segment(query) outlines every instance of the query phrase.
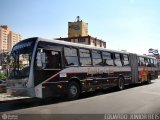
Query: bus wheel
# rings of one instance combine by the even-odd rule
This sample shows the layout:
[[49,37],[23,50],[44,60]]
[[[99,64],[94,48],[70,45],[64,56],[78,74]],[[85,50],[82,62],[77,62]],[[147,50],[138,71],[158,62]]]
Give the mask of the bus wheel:
[[124,78],[123,77],[119,77],[118,82],[118,88],[119,90],[123,90],[124,88]]
[[67,96],[68,100],[74,100],[78,98],[80,94],[80,87],[78,83],[74,81],[73,81],[69,82],[69,84],[67,90]]

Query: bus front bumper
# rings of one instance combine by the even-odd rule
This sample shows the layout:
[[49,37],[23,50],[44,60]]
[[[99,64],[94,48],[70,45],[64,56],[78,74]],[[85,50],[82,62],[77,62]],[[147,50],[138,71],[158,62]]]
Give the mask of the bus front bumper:
[[32,97],[36,97],[34,88],[17,88],[7,87],[7,94],[9,94],[13,96],[21,96]]

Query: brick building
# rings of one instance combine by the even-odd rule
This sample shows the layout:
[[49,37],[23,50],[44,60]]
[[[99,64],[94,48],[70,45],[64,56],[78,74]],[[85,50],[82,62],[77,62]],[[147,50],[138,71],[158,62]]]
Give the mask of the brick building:
[[88,23],[86,23],[79,19],[81,18],[78,16],[77,15],[77,20],[74,22],[68,22],[68,37],[61,38],[60,36],[60,38],[56,38],[56,39],[70,42],[79,43],[93,46],[106,48],[106,42],[105,42],[100,39],[93,37],[89,35],[88,34]]
[[105,42],[101,40],[88,35],[89,36],[83,36],[75,37],[71,37],[67,38],[69,37],[63,38],[56,38],[56,39],[70,42],[79,43],[83,44],[88,45],[99,47],[106,48],[106,42]]

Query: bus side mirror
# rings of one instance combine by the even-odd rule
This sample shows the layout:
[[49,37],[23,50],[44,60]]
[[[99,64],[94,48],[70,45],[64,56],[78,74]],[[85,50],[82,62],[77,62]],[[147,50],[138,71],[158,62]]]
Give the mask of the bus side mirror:
[[37,58],[37,67],[44,69],[46,66],[46,54],[43,52],[38,52],[37,55],[36,60]]

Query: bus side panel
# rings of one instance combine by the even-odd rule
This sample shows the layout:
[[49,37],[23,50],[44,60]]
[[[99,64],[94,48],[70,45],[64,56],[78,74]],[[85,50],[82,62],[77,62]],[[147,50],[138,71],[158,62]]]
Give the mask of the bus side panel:
[[111,87],[117,86],[118,82],[118,79],[120,75],[124,75],[123,76],[126,81],[126,84],[129,84],[131,80],[130,77],[131,76],[130,71],[131,71],[130,67],[127,67],[122,69],[118,67],[69,67],[71,68],[67,68],[61,71],[57,74],[47,80],[42,83],[43,90],[42,91],[43,96],[49,97],[47,96],[53,96],[57,94],[65,93],[67,88],[68,82],[70,82],[70,80],[76,80],[80,82],[80,84],[82,92],[93,91],[97,89],[103,89]]

